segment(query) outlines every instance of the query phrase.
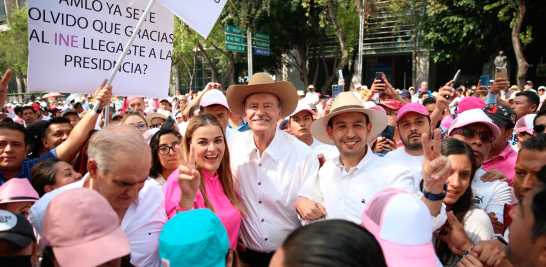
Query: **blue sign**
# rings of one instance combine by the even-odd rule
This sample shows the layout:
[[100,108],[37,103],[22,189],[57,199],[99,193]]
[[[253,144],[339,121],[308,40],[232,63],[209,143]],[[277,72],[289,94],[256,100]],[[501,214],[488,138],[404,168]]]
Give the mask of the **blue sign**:
[[270,56],[270,50],[268,49],[258,48],[254,48],[254,53],[255,55],[266,56]]

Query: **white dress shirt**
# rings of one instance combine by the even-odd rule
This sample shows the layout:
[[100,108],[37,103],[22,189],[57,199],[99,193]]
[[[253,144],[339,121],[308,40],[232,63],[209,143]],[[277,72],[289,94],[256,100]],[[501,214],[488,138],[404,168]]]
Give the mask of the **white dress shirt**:
[[498,180],[491,182],[482,182],[481,177],[487,172],[480,167],[476,172],[472,183],[473,197],[472,201],[475,206],[486,211],[486,213],[494,212],[499,222],[503,223],[504,221],[503,213],[504,209],[504,204],[512,204],[512,193],[508,183]]
[[315,105],[319,102],[319,98],[318,93],[314,92],[307,92],[304,99],[305,99],[305,103],[309,105]]
[[394,151],[387,153],[383,158],[389,159],[396,162],[401,165],[411,170],[413,174],[414,180],[414,184],[415,188],[420,189],[420,184],[422,180],[422,167],[424,155],[419,156],[415,156],[411,155],[406,152],[405,147],[400,147]]
[[317,157],[310,147],[283,131],[277,129],[273,139],[261,156],[254,142],[252,130],[236,134],[230,141],[231,165],[235,180],[239,185],[239,194],[247,216],[242,219],[240,235],[244,245],[252,250],[262,252],[271,252],[277,250],[291,232],[301,226],[294,206],[298,198],[298,192],[307,179],[315,180],[318,174],[319,164]]
[[[160,267],[160,262],[158,252],[158,247],[159,237],[162,229],[167,220],[164,204],[164,197],[161,190],[147,180],[143,188],[140,190],[138,199],[135,199],[126,212],[121,223],[121,227],[127,237],[131,247],[130,260],[131,264],[135,266],[143,266]],[[42,225],[45,212],[52,199],[60,193],[73,188],[82,188],[89,176],[87,175],[79,181],[64,186],[46,194],[37,202],[31,207],[29,219],[35,228],[38,236],[42,234]]]
[[[362,216],[365,205],[370,201],[373,196],[382,190],[388,188],[396,188],[405,190],[420,197],[422,195],[414,186],[413,176],[410,170],[391,160],[377,156],[372,151],[368,145],[366,156],[355,167],[351,168],[347,172],[345,167],[341,164],[339,156],[327,161],[326,161],[320,170],[316,181],[308,181],[300,191],[299,195],[322,204],[327,214],[323,219],[344,219],[358,224],[362,224]],[[447,218],[444,207],[439,215],[431,218],[432,227],[431,231],[435,230],[443,225]],[[302,220],[304,224],[309,223],[309,221]]]

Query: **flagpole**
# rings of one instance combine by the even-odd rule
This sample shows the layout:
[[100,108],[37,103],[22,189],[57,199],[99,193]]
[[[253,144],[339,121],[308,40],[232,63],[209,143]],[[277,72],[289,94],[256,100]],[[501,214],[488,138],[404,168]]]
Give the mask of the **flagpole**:
[[[142,15],[128,42],[125,47],[116,64],[106,84],[110,86],[114,78],[129,49],[134,41],[145,20],[148,16],[156,0],[150,0],[150,1],[145,11]],[[109,125],[108,124],[109,116],[109,105],[105,105],[105,126]],[[95,103],[92,112],[91,110],[91,115],[95,115],[101,102],[100,100]]]

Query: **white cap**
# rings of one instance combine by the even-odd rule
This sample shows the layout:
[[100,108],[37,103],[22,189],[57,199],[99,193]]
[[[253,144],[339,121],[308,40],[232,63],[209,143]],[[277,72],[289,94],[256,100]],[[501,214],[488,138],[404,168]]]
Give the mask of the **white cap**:
[[316,114],[311,108],[309,105],[301,101],[298,101],[298,106],[297,104],[296,110],[289,116],[291,117],[298,113],[302,111],[307,111],[311,113],[311,115],[316,115]]
[[476,123],[480,123],[488,126],[491,130],[495,138],[499,137],[501,133],[499,127],[495,124],[493,122],[481,109],[470,109],[459,114],[451,124],[448,130],[447,134],[450,135],[453,130],[472,124]]
[[183,114],[179,112],[179,113],[176,114],[175,117],[178,118],[183,116]]
[[201,106],[205,107],[218,104],[223,106],[229,109],[229,108],[226,97],[225,96],[221,91],[214,89],[206,92],[202,97],[200,103]]
[[305,94],[303,90],[297,90],[297,95],[300,96],[305,96]]

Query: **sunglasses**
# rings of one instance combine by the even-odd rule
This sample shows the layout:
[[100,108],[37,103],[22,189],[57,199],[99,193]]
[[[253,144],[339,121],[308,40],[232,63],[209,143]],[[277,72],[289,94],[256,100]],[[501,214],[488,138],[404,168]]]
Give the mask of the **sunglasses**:
[[544,124],[540,125],[535,125],[533,128],[534,132],[537,133],[543,133],[546,128],[546,125]]
[[467,138],[473,139],[477,134],[483,142],[487,142],[492,143],[495,139],[495,138],[491,133],[483,132],[478,133],[477,131],[469,129],[464,128],[460,128],[455,130],[451,133],[451,135],[460,134]]

